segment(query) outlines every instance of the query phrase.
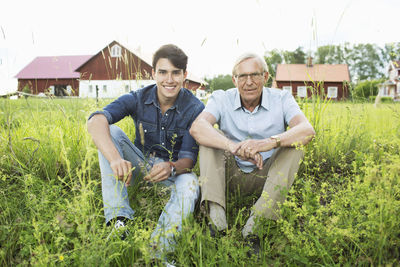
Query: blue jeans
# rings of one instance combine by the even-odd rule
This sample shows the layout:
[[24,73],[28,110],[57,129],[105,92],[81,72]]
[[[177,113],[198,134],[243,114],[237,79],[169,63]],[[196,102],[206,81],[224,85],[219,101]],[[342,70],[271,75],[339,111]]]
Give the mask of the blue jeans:
[[[173,240],[174,233],[180,231],[183,219],[188,215],[194,211],[195,204],[199,196],[199,186],[197,178],[194,173],[186,173],[167,178],[168,179],[160,183],[171,187],[171,196],[162,213],[158,221],[156,228],[151,235],[152,243],[157,245],[160,250],[171,251],[171,247],[174,243]],[[121,181],[116,179],[108,161],[99,150],[99,163],[101,172],[102,184],[102,191],[106,223],[112,219],[120,216],[133,219],[134,211],[129,204],[129,200],[126,185]],[[124,132],[118,127],[114,125],[110,125],[110,133],[114,144],[122,157],[132,163],[132,167],[134,167],[132,179],[130,184],[139,183],[141,171],[145,164],[145,160],[142,152],[132,143]],[[149,170],[155,164],[165,160],[158,158],[153,158],[147,161],[147,169]]]

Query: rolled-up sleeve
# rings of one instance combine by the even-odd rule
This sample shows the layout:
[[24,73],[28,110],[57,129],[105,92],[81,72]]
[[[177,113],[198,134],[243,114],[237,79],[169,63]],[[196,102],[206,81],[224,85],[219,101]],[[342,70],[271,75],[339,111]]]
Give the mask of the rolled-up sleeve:
[[282,100],[282,105],[284,112],[284,116],[286,124],[289,124],[290,120],[295,116],[303,113],[300,108],[298,104],[292,95],[285,90],[283,90],[282,95],[283,93]]
[[196,163],[199,150],[199,146],[193,137],[190,135],[189,130],[192,123],[203,110],[204,108],[204,104],[200,102],[196,107],[190,120],[190,124],[188,128],[185,132],[183,138],[181,148],[178,154],[178,159],[183,158],[189,158],[193,160],[193,165],[197,164]]
[[92,117],[97,114],[102,114],[106,117],[109,124],[113,124],[119,121],[125,117],[129,115],[133,115],[136,113],[134,112],[136,105],[137,101],[137,97],[135,93],[131,91],[131,93],[123,95],[111,103],[106,106],[102,111],[96,111],[91,114],[90,115],[88,119]]

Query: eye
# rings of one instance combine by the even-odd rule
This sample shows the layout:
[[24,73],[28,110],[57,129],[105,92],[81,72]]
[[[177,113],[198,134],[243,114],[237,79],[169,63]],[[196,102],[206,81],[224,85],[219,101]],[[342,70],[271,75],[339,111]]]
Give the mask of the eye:
[[176,76],[181,74],[181,70],[174,70],[173,72],[173,76],[174,74]]

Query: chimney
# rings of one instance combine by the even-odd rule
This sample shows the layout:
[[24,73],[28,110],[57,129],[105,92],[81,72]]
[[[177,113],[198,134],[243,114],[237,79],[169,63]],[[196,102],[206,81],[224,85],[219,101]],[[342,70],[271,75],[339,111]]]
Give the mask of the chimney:
[[313,59],[310,55],[307,59],[307,65],[306,63],[307,67],[312,67],[313,65],[312,61]]

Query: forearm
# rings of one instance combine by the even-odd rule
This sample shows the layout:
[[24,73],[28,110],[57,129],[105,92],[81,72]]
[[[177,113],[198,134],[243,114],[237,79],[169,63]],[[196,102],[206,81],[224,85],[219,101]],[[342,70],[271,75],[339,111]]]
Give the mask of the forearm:
[[175,165],[176,171],[177,174],[181,174],[191,172],[193,167],[193,160],[189,158],[180,158],[182,159],[178,159],[176,162],[172,163]]
[[105,116],[100,114],[97,114],[90,119],[87,124],[88,131],[91,136],[94,143],[106,159],[110,162],[121,157],[112,140],[109,127],[108,122]]
[[230,150],[230,146],[231,146],[235,143],[229,139],[222,134],[209,123],[204,120],[194,122],[191,129],[190,128],[190,133],[197,142],[201,145],[218,149],[225,150]]
[[300,145],[305,145],[309,143],[315,135],[315,132],[311,125],[307,122],[303,122],[278,135],[280,139],[280,146],[287,147],[292,147]]

